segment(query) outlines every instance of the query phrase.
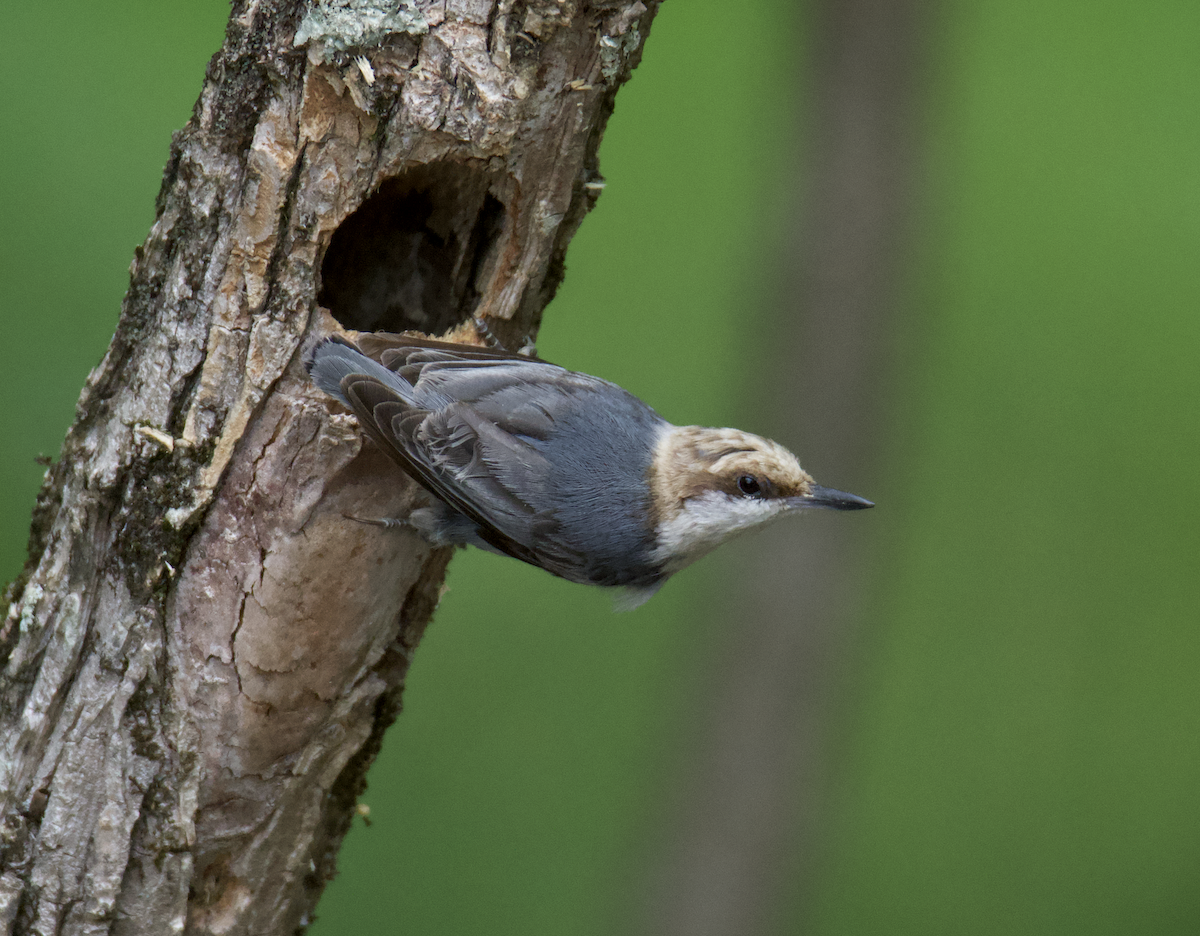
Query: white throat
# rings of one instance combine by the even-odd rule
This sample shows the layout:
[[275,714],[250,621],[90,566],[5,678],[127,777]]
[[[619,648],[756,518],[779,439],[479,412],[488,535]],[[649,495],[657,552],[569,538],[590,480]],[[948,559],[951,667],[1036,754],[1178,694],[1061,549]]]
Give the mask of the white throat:
[[747,498],[734,498],[720,492],[712,491],[685,501],[683,507],[671,518],[660,524],[657,531],[656,561],[664,562],[666,574],[671,574],[700,558],[731,537],[775,519],[787,510],[787,505],[779,501],[770,501]]

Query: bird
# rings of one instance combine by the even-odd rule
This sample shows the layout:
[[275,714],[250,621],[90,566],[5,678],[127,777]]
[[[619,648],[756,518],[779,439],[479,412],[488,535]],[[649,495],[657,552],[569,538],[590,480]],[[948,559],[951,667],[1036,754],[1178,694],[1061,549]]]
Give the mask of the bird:
[[371,333],[350,340],[337,334],[318,341],[303,358],[314,385],[353,412],[362,430],[430,495],[429,503],[404,518],[350,518],[389,527],[408,526],[434,546],[472,545],[521,560],[569,581],[618,590],[619,610],[635,608],[653,596],[667,579],[734,536],[785,515],[811,509],[856,510],[875,506],[862,497],[818,485],[789,450],[774,441],[736,429],[673,425],[637,397],[607,380],[567,369],[526,354],[402,334]]

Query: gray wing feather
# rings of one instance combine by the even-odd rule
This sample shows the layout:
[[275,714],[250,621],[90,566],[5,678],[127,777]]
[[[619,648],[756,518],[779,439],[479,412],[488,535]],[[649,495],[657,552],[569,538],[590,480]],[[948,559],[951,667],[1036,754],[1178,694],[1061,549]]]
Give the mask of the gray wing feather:
[[365,430],[431,493],[478,525],[481,538],[507,554],[571,578],[583,557],[556,535],[556,519],[529,503],[547,490],[553,465],[531,442],[546,438],[576,392],[609,384],[544,362],[500,352],[427,342],[383,347],[380,364],[337,338],[318,345],[309,358],[309,369],[316,384],[354,410]]
[[411,413],[393,420],[389,440],[415,462],[431,470],[429,490],[473,519],[485,531],[482,537],[490,542],[488,530],[500,535],[505,542],[496,544],[509,553],[561,574],[579,566],[580,555],[557,537],[556,518],[532,505],[547,488],[553,466],[546,457],[508,427],[493,420],[471,405],[456,403],[426,415],[418,421]]
[[335,338],[324,341],[313,349],[308,358],[308,368],[311,378],[318,387],[347,406],[353,408],[343,390],[342,383],[348,376],[357,375],[377,381],[403,398],[411,398],[412,387],[398,375],[341,340]]

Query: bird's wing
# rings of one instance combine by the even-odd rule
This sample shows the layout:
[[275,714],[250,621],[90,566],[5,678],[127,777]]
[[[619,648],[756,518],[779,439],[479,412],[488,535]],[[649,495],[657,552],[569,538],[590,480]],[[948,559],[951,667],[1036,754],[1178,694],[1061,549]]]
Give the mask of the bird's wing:
[[579,566],[584,557],[559,537],[555,516],[540,506],[551,482],[552,467],[536,443],[549,437],[555,425],[577,407],[578,395],[612,387],[606,382],[540,361],[508,354],[426,341],[389,349],[380,356],[385,366],[405,382],[399,387],[372,374],[350,374],[343,379],[341,389],[367,430],[430,492],[475,522],[483,539],[503,552],[559,574]]
[[426,351],[440,351],[459,360],[492,360],[499,359],[522,360],[537,360],[528,356],[516,354],[500,348],[467,345],[418,337],[414,335],[377,332],[356,335],[355,344],[362,353],[371,358],[387,364],[387,358],[404,360],[410,354]]

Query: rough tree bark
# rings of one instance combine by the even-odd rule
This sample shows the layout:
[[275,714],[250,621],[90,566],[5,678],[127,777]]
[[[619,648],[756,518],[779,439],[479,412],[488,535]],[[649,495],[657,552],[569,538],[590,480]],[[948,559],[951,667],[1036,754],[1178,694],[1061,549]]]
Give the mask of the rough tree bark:
[[88,378],[58,463],[49,468],[33,519],[29,564],[11,590],[0,638],[0,914],[6,933],[283,933],[302,929],[327,879],[382,732],[397,714],[406,668],[437,601],[449,554],[412,537],[345,520],[343,514],[402,515],[414,488],[307,382],[300,357],[316,336],[338,329],[450,331],[477,313],[507,344],[533,332],[562,275],[565,246],[602,187],[595,153],[617,89],[639,59],[657,0],[238,0],[189,125],[175,137],[149,238],[137,251],[118,329],[103,361]]

